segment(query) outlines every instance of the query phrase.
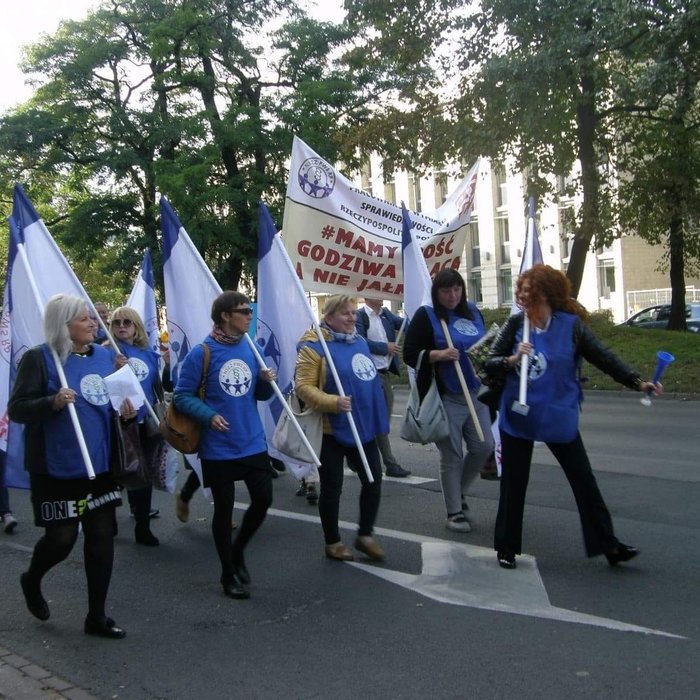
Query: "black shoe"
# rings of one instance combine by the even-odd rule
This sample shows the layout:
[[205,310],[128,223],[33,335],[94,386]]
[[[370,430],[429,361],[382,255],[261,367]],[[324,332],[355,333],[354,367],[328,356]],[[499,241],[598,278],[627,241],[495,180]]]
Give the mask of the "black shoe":
[[318,503],[319,495],[317,490],[315,484],[309,484],[307,487],[306,498],[307,502],[311,505],[315,505]]
[[114,639],[123,639],[126,635],[125,630],[117,626],[112,618],[104,618],[98,621],[94,620],[88,616],[85,620],[84,627],[85,634],[95,636]]
[[252,580],[245,564],[243,553],[233,550],[232,553],[232,560],[235,574],[242,584],[248,586]]
[[302,479],[298,489],[296,492],[296,496],[302,496],[302,497],[307,495],[307,485],[305,479]]
[[497,557],[499,565],[503,568],[508,569],[515,569],[517,565],[515,559],[515,554],[511,552],[503,550],[497,552]]
[[154,508],[151,508],[149,512],[149,519],[159,518],[159,510]]
[[20,582],[25,599],[27,608],[31,614],[40,620],[44,621],[50,618],[50,610],[46,601],[41,593],[40,584],[32,585],[28,573],[23,573],[20,577]]
[[615,566],[622,562],[626,562],[637,556],[639,553],[639,549],[620,543],[619,542],[614,552],[606,553],[605,555],[610,565]]
[[137,524],[135,528],[135,541],[139,544],[152,547],[159,545],[159,539],[152,533],[148,524],[144,525]]
[[225,595],[234,599],[248,599],[250,596],[250,592],[242,582],[234,575],[233,579],[229,581],[222,579],[221,582]]
[[387,477],[404,478],[410,475],[411,471],[405,469],[398,465],[394,467],[387,467],[385,473]]

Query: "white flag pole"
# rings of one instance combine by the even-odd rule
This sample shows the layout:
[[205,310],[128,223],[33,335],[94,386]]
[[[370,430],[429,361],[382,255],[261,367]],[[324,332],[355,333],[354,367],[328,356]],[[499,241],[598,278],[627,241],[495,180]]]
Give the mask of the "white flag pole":
[[[95,479],[95,473],[80,424],[74,403],[68,403],[67,406],[72,424],[74,428],[89,479]],[[35,300],[43,318],[44,314],[44,304],[38,289],[24,248],[24,244],[18,244],[17,249],[25,269]],[[64,388],[69,388],[65,373],[59,357],[55,350],[51,348],[52,355],[55,362],[61,385]]]
[[[484,435],[473,404],[459,360],[453,360],[454,364],[459,381],[461,387],[469,410],[470,415],[480,441],[484,443]],[[446,323],[444,319],[439,319],[449,348],[454,348],[454,346]]]
[[[276,381],[272,380],[271,384],[275,394],[280,401],[283,408],[289,417],[301,440],[306,448],[313,457],[313,461],[316,466],[320,466],[321,463],[302,428],[299,424],[294,413],[288,404]],[[249,347],[255,356],[259,366],[263,371],[268,369],[254,342],[246,332],[245,337]]]
[[[319,324],[310,307],[307,305],[309,316],[314,328],[316,331],[334,380],[338,389],[340,396],[345,397],[346,395],[343,389],[336,369],[322,331]],[[345,412],[346,415],[369,483],[374,483],[374,479],[372,474],[351,412]],[[300,294],[305,297],[305,293],[302,284],[298,277],[279,235],[278,233],[273,239],[274,244],[280,247],[283,257],[291,272],[296,285]]]
[[396,336],[395,342],[397,345],[400,344],[401,339],[407,325],[407,319],[408,318],[404,317],[402,323],[402,324]]

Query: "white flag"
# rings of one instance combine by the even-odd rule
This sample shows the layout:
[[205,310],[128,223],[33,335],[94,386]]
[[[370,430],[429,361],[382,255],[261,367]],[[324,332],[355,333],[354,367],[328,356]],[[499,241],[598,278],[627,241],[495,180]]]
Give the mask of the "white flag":
[[150,250],[146,249],[140,270],[126,304],[129,307],[137,311],[143,322],[147,332],[149,347],[156,352],[160,352],[160,337],[155,294],[155,285]]

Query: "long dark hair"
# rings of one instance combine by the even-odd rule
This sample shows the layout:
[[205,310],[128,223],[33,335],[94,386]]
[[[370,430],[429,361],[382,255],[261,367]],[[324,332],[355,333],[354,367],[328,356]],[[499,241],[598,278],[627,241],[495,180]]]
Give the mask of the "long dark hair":
[[460,286],[462,291],[461,299],[453,311],[456,315],[472,320],[473,316],[467,304],[466,286],[464,280],[458,271],[451,268],[447,268],[439,271],[433,279],[431,290],[431,296],[434,310],[438,318],[446,320],[448,316],[447,309],[441,305],[438,299],[438,290],[456,286]]

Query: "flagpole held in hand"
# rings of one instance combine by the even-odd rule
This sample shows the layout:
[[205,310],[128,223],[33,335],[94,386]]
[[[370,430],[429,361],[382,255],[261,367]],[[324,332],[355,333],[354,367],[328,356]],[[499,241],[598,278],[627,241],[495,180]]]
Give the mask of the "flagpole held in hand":
[[[334,364],[321,328],[310,307],[311,306],[307,306],[308,311],[313,327],[317,334],[331,372],[340,396],[345,397],[346,395],[342,387],[336,368]],[[369,483],[374,483],[374,479],[365,454],[354,419],[351,412],[347,412],[346,415]],[[280,247],[282,255],[291,272],[299,293],[303,296],[306,296],[304,290],[279,235],[275,234],[273,244]]]
[[[454,364],[459,381],[461,387],[469,410],[470,415],[480,441],[483,442],[485,441],[483,432],[474,407],[459,360],[453,360]],[[454,347],[447,325],[443,318],[439,320],[449,348],[453,349]]]
[[[521,415],[526,416],[530,410],[527,404],[527,386],[529,371],[529,355],[525,354],[521,358],[521,367],[519,389],[519,396],[518,400],[513,402],[512,407],[513,411]],[[529,342],[530,328],[530,321],[527,313],[525,313],[523,327],[523,342]]]
[[[279,400],[283,408],[288,415],[303,444],[313,457],[313,461],[316,466],[322,465],[320,461],[304,432],[298,422],[293,412],[285,398],[276,381],[272,379],[271,384],[275,394]],[[269,370],[258,350],[255,343],[246,332],[245,338],[258,363],[261,370]]]
[[[73,425],[89,479],[95,479],[95,473],[82,430],[79,421],[76,409],[74,403],[68,403],[67,406],[72,425]],[[42,318],[44,314],[44,303],[42,300],[32,271],[23,244],[17,244],[17,250],[21,259],[37,305],[41,312]],[[55,350],[51,348],[52,355],[54,359],[62,388],[69,388],[65,373],[59,357]]]

